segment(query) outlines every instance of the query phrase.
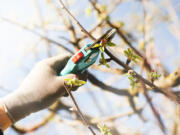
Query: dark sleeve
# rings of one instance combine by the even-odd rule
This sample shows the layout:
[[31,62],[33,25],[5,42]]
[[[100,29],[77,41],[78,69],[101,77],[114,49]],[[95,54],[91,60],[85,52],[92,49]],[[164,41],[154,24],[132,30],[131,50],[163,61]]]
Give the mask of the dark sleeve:
[[0,130],[0,135],[3,135],[3,133],[1,129]]

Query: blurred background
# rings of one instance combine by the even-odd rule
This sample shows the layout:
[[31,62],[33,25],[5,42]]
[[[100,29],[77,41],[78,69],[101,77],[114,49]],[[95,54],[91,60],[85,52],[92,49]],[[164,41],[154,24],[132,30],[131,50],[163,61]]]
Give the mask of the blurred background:
[[[179,87],[180,81],[180,0],[90,0],[63,0],[66,6],[87,31],[88,31],[97,39],[110,28],[114,28],[118,31],[113,40],[116,46],[108,48],[114,55],[125,63],[128,59],[124,52],[130,47],[133,55],[137,55],[142,54],[142,58],[134,62],[132,59],[129,66],[139,73],[145,78],[152,82],[152,79],[149,74],[155,73],[156,75],[153,81],[159,88],[167,88],[171,90],[177,95],[180,93]],[[62,9],[58,0],[0,0],[0,97],[5,96],[17,89],[23,80],[37,62],[43,59],[67,52],[74,53],[79,48],[86,44],[94,42],[83,34],[79,27],[69,18],[67,13]],[[163,94],[149,88],[144,92],[141,87],[132,88],[131,82],[125,74],[126,71],[119,65],[112,61],[108,62],[110,69],[104,65],[99,65],[98,59],[95,64],[88,69],[89,77],[86,84],[73,93],[81,109],[98,135],[103,134],[100,127],[104,127],[114,135],[180,135],[180,107]],[[30,135],[40,135],[44,134],[51,135],[80,135],[91,134],[87,128],[82,122],[76,111],[72,109],[73,103],[69,97],[63,97],[49,108],[33,114],[20,121],[5,131],[5,135],[17,135],[21,134]],[[152,68],[141,66],[146,62]],[[109,56],[105,55],[106,59]]]

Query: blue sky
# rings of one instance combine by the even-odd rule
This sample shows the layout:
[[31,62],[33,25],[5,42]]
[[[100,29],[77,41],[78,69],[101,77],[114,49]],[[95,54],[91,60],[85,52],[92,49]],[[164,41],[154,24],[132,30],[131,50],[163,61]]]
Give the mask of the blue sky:
[[[47,48],[44,42],[39,43],[37,47],[35,46],[39,39],[37,36],[18,27],[6,22],[0,21],[0,67],[0,86],[3,86],[11,91],[17,89],[23,79],[29,72],[37,61],[41,60],[47,57]],[[105,116],[121,112],[125,112],[130,110],[130,108],[124,97],[120,97],[110,93],[103,93],[100,89],[93,86],[88,83],[88,84],[79,89],[75,94],[77,100],[84,113],[94,116],[99,116],[100,114],[91,97],[87,93],[88,89],[94,95],[99,104],[101,104],[104,112],[103,116]],[[159,23],[155,25],[152,31],[154,39],[157,56],[163,63],[170,73],[171,72],[180,66],[180,44],[176,38],[169,31],[168,26],[172,23],[171,21],[166,23]],[[34,19],[37,24],[39,23],[36,9],[34,6],[34,1],[14,0],[0,0],[0,16],[8,18],[13,18],[17,21],[23,24],[29,24]],[[157,122],[154,118],[148,106],[143,111],[144,116],[151,120],[144,124],[136,115],[128,117],[119,118],[115,124],[125,132],[129,130],[138,130],[147,135],[162,135],[157,125]],[[125,27],[129,28],[130,23],[133,23],[133,18],[126,18],[135,12],[136,12],[142,15],[142,10],[140,2],[124,2],[118,6],[111,16],[113,20],[120,20],[125,22]],[[89,30],[96,24],[94,14],[88,18],[85,14],[85,9],[88,5],[87,0],[75,2],[74,6],[70,6],[72,12],[78,14],[77,19],[81,22],[83,26]],[[59,134],[75,135],[74,130],[72,127],[65,125],[56,121],[52,121],[45,127],[35,132],[38,134],[44,134],[42,133],[53,134],[47,129],[53,129],[54,134],[61,133]],[[118,88],[126,88],[128,84],[127,82],[127,78],[123,77],[122,78],[117,75],[111,76],[107,73],[102,73],[96,70],[90,69],[90,72],[96,74],[98,78]],[[45,4],[42,0],[38,0],[41,5],[41,10],[43,11],[43,15],[47,20],[50,19],[60,20]],[[28,126],[32,121],[41,119],[40,116],[48,114],[46,110],[45,110],[32,115],[18,123]],[[49,31],[48,36],[60,42],[65,43],[57,37],[64,35],[69,35],[65,32],[54,31]],[[166,101],[163,96],[151,94],[153,97],[153,103],[160,108],[159,111],[162,111],[163,103],[156,102],[159,98],[163,101]],[[55,46],[51,46],[51,54],[56,55],[62,51]],[[141,94],[137,100],[138,105],[142,107],[145,103],[144,97]],[[9,129],[4,133],[10,135],[15,135],[14,131]],[[6,95],[10,92],[4,91],[0,91],[0,98]],[[180,5],[178,0],[172,1],[174,7],[175,6]],[[71,105],[71,101],[67,98],[62,99]],[[111,81],[112,78],[119,78],[115,82]],[[179,10],[175,10],[179,18],[180,13]],[[174,105],[172,103],[167,101],[168,106]],[[171,120],[163,119],[169,124]],[[66,113],[60,111],[60,115]],[[57,26],[62,24],[58,21]],[[158,4],[160,0],[155,0]],[[99,2],[104,4],[104,0]],[[170,110],[166,113],[172,113]],[[132,30],[134,34],[136,30]],[[133,45],[137,47],[137,43]],[[104,78],[110,78],[108,79],[104,80]],[[78,9],[81,12],[77,12]],[[70,44],[66,44],[67,47]],[[32,49],[35,53],[32,53]]]

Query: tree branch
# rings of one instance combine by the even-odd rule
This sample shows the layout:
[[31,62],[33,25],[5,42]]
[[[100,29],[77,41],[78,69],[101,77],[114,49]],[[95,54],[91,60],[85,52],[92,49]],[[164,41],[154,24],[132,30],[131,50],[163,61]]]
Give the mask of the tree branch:
[[83,28],[83,27],[79,22],[71,13],[65,6],[63,2],[61,1],[63,0],[59,0],[60,4],[61,2],[62,8],[63,8],[65,12],[67,12],[69,16],[73,19],[80,28],[82,32],[83,32],[91,39],[95,41],[95,39],[92,35],[91,37],[91,33],[90,35],[86,30],[86,29]]
[[89,124],[89,123],[84,116],[79,107],[74,97],[71,92],[71,86],[69,89],[68,87],[65,83],[64,86],[68,94],[71,98],[76,108],[76,109],[84,123],[89,129],[92,133],[93,135],[97,135],[95,133]]
[[157,119],[161,130],[162,130],[163,134],[166,135],[166,130],[162,120],[159,113],[157,111],[153,105],[153,103],[152,103],[150,98],[147,92],[147,90],[145,85],[142,81],[141,83],[143,91],[144,94],[146,99],[150,106],[153,113]]

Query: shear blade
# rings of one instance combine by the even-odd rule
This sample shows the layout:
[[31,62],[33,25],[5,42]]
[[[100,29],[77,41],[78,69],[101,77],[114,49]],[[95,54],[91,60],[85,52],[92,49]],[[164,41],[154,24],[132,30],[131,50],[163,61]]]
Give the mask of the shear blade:
[[91,45],[89,46],[89,50],[91,48],[98,43],[102,42],[100,41],[104,39],[105,39],[109,42],[113,37],[115,35],[116,29],[111,29],[109,30],[99,38]]

